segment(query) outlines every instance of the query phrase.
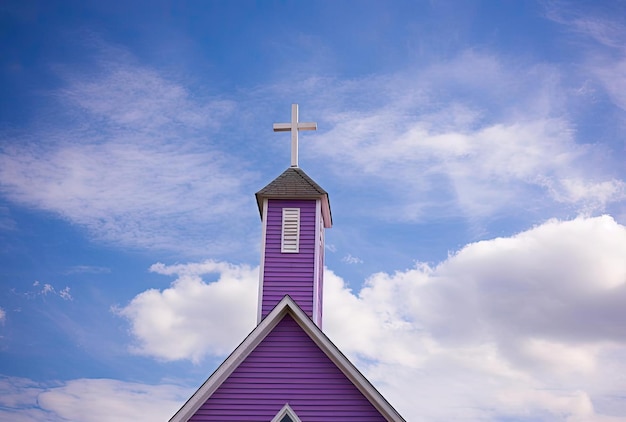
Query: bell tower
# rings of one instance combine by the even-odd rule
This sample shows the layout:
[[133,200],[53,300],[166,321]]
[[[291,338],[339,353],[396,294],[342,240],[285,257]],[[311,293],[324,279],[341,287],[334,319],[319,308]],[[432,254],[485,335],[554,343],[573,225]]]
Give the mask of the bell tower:
[[324,251],[324,229],[332,227],[332,219],[328,194],[298,166],[298,130],[316,130],[316,123],[298,123],[298,104],[292,104],[292,123],[274,124],[274,131],[291,131],[292,143],[291,166],[256,194],[256,198],[262,221],[262,250],[260,276],[258,322],[262,321],[285,295],[289,295],[308,316],[321,328],[322,318]]

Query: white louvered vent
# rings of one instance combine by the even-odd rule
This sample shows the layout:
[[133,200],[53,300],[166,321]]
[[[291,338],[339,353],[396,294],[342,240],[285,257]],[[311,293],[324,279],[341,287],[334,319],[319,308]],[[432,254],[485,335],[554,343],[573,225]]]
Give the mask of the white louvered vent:
[[282,208],[282,225],[281,248],[282,253],[299,253],[300,212],[300,208]]

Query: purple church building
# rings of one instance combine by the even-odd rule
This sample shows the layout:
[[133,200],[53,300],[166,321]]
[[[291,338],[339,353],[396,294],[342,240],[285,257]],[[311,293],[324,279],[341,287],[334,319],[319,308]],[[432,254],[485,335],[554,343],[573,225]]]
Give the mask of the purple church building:
[[293,104],[291,123],[273,125],[275,131],[292,131],[292,166],[256,194],[262,221],[262,245],[257,326],[169,421],[172,422],[193,421],[230,422],[400,422],[404,420],[397,412],[322,332],[324,245],[324,230],[333,226],[328,194],[298,167],[297,157],[298,135],[299,130],[315,130],[315,123],[298,123],[298,107]]

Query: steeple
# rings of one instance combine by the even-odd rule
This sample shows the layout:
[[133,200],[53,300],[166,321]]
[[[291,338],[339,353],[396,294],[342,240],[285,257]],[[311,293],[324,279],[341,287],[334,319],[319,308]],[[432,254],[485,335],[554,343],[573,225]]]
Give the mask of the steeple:
[[292,122],[288,124],[274,124],[274,131],[280,131],[282,127],[288,125],[292,133],[292,158],[291,167],[255,194],[262,221],[262,248],[259,297],[258,322],[267,316],[285,295],[289,295],[316,324],[321,327],[322,320],[324,250],[324,229],[332,227],[332,219],[328,194],[299,167],[297,161],[297,130],[316,128],[316,123],[298,123],[298,108],[295,103],[292,107]]
[[[324,229],[332,227],[332,221],[328,194],[297,165],[297,150],[291,167],[255,194],[262,220],[262,247],[258,319],[256,327],[202,385],[172,418],[169,422],[210,421],[255,422],[344,421],[406,422],[326,336],[321,330],[324,256]],[[292,133],[301,129],[297,120],[297,104],[292,109]],[[297,149],[297,137],[293,138]]]

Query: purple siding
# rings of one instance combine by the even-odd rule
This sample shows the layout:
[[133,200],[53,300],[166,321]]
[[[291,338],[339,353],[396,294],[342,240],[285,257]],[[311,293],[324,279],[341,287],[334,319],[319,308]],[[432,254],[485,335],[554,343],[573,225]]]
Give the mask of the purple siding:
[[303,422],[378,422],[386,420],[352,383],[318,347],[301,328],[291,316],[287,315],[250,354],[189,420],[208,422],[269,422],[287,402]]
[[[316,241],[316,200],[269,200],[268,202],[263,275],[261,319],[265,317],[287,293],[293,299],[309,317],[313,317],[315,253]],[[282,208],[300,208],[300,228],[299,253],[281,253]]]

